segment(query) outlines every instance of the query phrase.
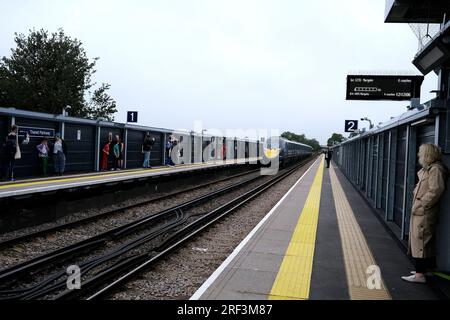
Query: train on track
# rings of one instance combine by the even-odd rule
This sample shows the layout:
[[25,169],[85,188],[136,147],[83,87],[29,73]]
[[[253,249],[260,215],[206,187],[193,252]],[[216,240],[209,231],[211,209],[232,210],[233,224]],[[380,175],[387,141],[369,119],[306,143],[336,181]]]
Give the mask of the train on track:
[[267,141],[263,156],[264,158],[263,163],[269,163],[278,156],[280,166],[284,167],[294,163],[305,159],[312,155],[313,151],[312,147],[308,145],[292,141],[286,139],[281,137],[270,137]]

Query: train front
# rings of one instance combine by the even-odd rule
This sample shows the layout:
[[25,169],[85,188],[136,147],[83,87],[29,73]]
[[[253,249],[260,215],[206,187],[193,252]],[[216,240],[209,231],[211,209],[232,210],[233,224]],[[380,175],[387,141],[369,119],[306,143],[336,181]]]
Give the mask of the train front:
[[268,138],[266,142],[263,146],[264,150],[263,154],[263,158],[261,161],[262,164],[266,166],[270,166],[272,162],[272,161],[276,160],[277,164],[279,162],[279,158],[282,152],[281,145],[281,141],[279,137],[270,137],[272,138]]

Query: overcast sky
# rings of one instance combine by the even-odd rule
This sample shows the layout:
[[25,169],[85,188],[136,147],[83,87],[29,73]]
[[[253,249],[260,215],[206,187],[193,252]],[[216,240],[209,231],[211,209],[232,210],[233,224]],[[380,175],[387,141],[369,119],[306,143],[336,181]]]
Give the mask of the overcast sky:
[[[10,55],[14,32],[27,33],[30,28],[43,28],[53,32],[62,27],[69,36],[82,40],[89,57],[99,57],[95,79],[98,83],[107,82],[112,85],[110,94],[118,101],[119,111],[115,121],[126,122],[126,110],[140,111],[140,124],[158,127],[192,129],[195,121],[202,121],[205,128],[234,129],[276,129],[304,133],[324,144],[333,131],[343,133],[344,119],[356,119],[366,116],[378,123],[405,112],[408,102],[350,102],[345,100],[346,75],[354,71],[399,71],[418,72],[411,63],[418,46],[417,39],[406,24],[384,24],[384,0],[313,1],[295,0],[129,0],[125,1],[103,0],[88,1],[84,0],[0,0],[0,56]],[[436,89],[437,77],[433,74],[426,77],[422,90],[422,102],[434,97],[428,91]]]

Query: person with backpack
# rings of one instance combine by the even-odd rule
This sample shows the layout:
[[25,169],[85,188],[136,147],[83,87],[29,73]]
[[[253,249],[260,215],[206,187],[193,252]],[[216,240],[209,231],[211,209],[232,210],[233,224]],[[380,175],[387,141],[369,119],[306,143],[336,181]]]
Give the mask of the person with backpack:
[[47,175],[48,161],[49,153],[50,151],[47,138],[43,138],[40,144],[36,147],[38,151],[38,155],[42,170],[43,177]]
[[18,134],[19,127],[13,124],[11,131],[8,135],[6,139],[5,147],[6,159],[7,171],[6,175],[7,179],[11,181],[15,181],[14,174],[15,164],[16,160],[21,159],[21,154],[20,145],[29,143],[29,135],[27,132],[26,138],[20,137]]

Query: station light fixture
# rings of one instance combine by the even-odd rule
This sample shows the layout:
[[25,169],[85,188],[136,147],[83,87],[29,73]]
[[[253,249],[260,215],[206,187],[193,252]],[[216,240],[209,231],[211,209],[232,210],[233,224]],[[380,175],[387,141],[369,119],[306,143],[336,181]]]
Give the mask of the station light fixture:
[[434,118],[433,120],[429,119],[425,119],[427,118],[423,119],[422,119],[415,122],[411,124],[411,127],[416,127],[414,126],[422,125],[426,123],[428,123],[434,121]]
[[367,117],[363,117],[365,118],[361,118],[361,121],[368,121],[370,125],[370,129],[372,129],[374,127],[371,120]]
[[62,115],[64,116],[68,116],[69,109],[70,110],[73,108],[69,105],[68,105],[62,108]]
[[431,41],[417,54],[412,63],[425,75],[441,66],[446,62],[450,61],[450,22],[448,22],[443,28],[439,34]]

